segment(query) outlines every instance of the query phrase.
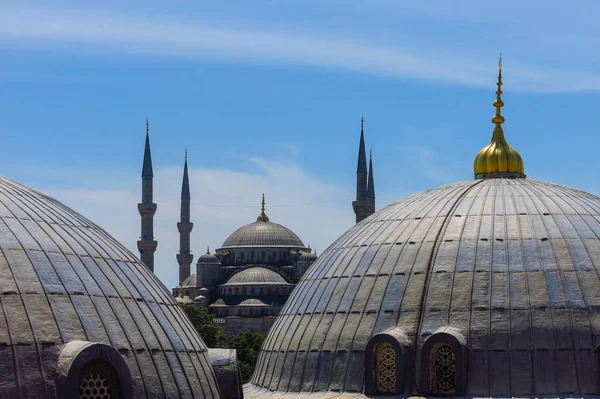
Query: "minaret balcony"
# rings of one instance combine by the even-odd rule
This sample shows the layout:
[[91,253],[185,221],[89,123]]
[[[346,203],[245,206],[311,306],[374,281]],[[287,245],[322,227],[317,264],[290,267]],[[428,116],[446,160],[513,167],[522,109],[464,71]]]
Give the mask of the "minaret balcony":
[[138,210],[140,214],[140,215],[144,216],[145,215],[149,215],[153,216],[155,213],[157,209],[157,204],[155,203],[151,203],[147,204],[143,203],[138,203]]
[[137,243],[138,250],[143,253],[144,252],[155,252],[157,247],[157,241],[153,240],[138,240]]
[[187,234],[191,232],[193,228],[193,223],[191,222],[178,222],[177,225],[178,231],[183,234]]
[[176,257],[178,264],[183,265],[189,265],[192,263],[193,259],[193,254],[185,253],[179,253],[181,254],[177,254]]

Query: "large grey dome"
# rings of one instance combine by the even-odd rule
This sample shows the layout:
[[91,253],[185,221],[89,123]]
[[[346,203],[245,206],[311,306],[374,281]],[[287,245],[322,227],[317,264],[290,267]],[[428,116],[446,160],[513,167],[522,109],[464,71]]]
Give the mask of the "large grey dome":
[[600,331],[600,197],[577,190],[539,181],[499,178],[463,182],[425,191],[390,205],[350,229],[325,251],[306,273],[286,303],[264,342],[250,387],[246,387],[246,398],[267,395],[274,398],[289,392],[362,392],[366,366],[370,339],[385,334],[410,349],[403,361],[415,363],[407,370],[408,380],[414,381],[411,393],[422,394],[432,375],[426,368],[430,338],[439,337],[462,349],[453,353],[462,360],[455,363],[464,384],[459,396],[482,397],[497,396],[520,397],[543,394],[576,397],[600,394],[600,370],[598,356],[594,352]]
[[106,364],[114,365],[116,374],[109,373],[109,382],[114,377],[124,391],[124,397],[143,397],[154,398],[193,397],[216,398],[220,396],[206,353],[206,346],[166,288],[137,258],[101,228],[54,199],[5,178],[0,179],[0,396],[14,398],[37,398],[76,397],[84,372]]
[[240,228],[233,232],[225,241],[222,248],[251,247],[277,247],[304,248],[304,244],[296,234],[286,227],[279,224],[268,221],[256,221]]

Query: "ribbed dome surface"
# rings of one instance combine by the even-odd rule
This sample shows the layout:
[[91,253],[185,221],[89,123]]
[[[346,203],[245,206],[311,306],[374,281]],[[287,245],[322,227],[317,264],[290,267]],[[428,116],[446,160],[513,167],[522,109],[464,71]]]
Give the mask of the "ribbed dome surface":
[[192,274],[186,278],[181,284],[184,287],[195,287],[196,285],[196,274]]
[[131,253],[101,228],[54,199],[0,176],[0,396],[14,398],[53,398],[57,396],[55,384],[58,357],[64,344],[79,340],[104,344],[115,348],[128,366],[133,381],[133,397],[219,397],[215,379],[205,355],[206,346],[174,299],[156,277]]
[[282,276],[271,270],[260,267],[253,267],[241,271],[230,278],[228,282],[224,285],[228,286],[231,285],[241,285],[264,284],[288,284]]
[[271,306],[267,304],[266,304],[262,301],[258,299],[250,298],[252,299],[247,299],[243,301],[238,305],[236,306]]
[[[420,193],[390,205],[350,229],[325,251],[306,273],[286,303],[265,341],[252,380],[254,386],[246,388],[245,395],[251,398],[264,394],[273,397],[295,392],[331,391],[360,393],[363,385],[365,348],[371,336],[394,328],[402,330],[410,340],[417,356],[424,340],[437,330],[449,327],[464,337],[466,364],[466,392],[468,397],[552,395],[567,397],[600,394],[600,373],[597,355],[593,353],[600,331],[600,197],[577,190],[544,182],[521,179],[483,179],[452,184]],[[418,377],[421,372],[417,364],[412,372]]]
[[197,263],[200,264],[220,264],[220,263],[217,258],[214,254],[206,253],[205,253],[198,258]]
[[276,223],[270,222],[257,221],[244,226],[238,229],[229,236],[225,241],[222,248],[248,247],[295,247],[304,248],[304,244],[296,234],[286,227]]

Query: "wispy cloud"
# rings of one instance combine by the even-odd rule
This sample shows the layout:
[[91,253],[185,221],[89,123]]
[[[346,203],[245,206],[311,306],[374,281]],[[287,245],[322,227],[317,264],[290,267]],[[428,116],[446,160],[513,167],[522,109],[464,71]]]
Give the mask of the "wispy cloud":
[[[261,168],[256,174],[226,169],[191,168],[189,172],[192,200],[192,248],[197,258],[209,244],[212,249],[220,246],[230,233],[242,225],[253,222],[260,212],[261,193],[265,192],[267,200],[267,213],[272,221],[285,225],[295,231],[306,245],[310,245],[321,252],[354,223],[350,202],[353,193],[344,188],[321,181],[308,174],[294,162],[276,162],[264,159],[254,159],[254,163]],[[78,171],[70,179],[63,171],[59,171],[62,181],[60,187],[48,186],[35,188],[58,199],[98,224],[129,248],[134,254],[138,254],[136,244],[139,234],[139,216],[136,205],[140,200],[139,171],[123,171],[119,179],[112,173],[107,175],[100,171],[87,171],[88,178],[96,181],[101,188],[80,188]],[[179,216],[179,198],[182,172],[180,168],[156,168],[155,173],[155,201],[159,204],[155,219],[155,236],[158,241],[155,264],[158,277],[170,288],[178,283],[178,270],[175,256],[178,250],[179,238],[176,226]]]
[[[493,66],[491,60],[483,61],[471,55],[449,53],[436,48],[420,50],[398,47],[380,46],[375,43],[341,39],[334,37],[316,36],[213,26],[106,13],[7,9],[0,14],[0,42],[27,44],[32,46],[69,44],[69,49],[78,44],[77,51],[110,52],[224,60],[271,64],[322,67],[407,79],[430,80],[472,86],[489,86],[490,70]],[[515,60],[506,60],[505,67],[510,69],[511,85],[515,90],[545,92],[587,91],[600,89],[600,76],[589,72],[569,69],[556,69],[525,64]]]

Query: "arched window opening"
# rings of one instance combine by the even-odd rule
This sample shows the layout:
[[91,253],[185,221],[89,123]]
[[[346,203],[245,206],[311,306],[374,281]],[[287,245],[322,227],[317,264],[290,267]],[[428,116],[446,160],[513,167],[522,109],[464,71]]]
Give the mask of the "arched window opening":
[[456,359],[454,350],[450,345],[444,344],[438,344],[432,352],[432,356],[433,358],[431,362],[432,368],[432,386],[435,394],[448,395],[456,394]]
[[266,251],[262,251],[261,256],[263,264],[265,261],[266,263]]
[[287,253],[285,252],[283,252],[283,261],[286,262],[287,260]]
[[277,260],[277,253],[278,252],[274,251],[273,250],[272,257],[273,262],[276,262]]
[[241,252],[241,261],[242,263],[245,262],[245,252]]
[[376,355],[376,376],[377,392],[382,394],[389,393],[395,393],[396,387],[396,354],[395,350],[391,344],[387,342],[385,342],[377,346]]
[[255,260],[255,253],[253,250],[251,253],[251,262],[254,262]]
[[79,385],[79,399],[116,399],[121,398],[119,379],[113,367],[104,361],[96,360],[85,365]]

